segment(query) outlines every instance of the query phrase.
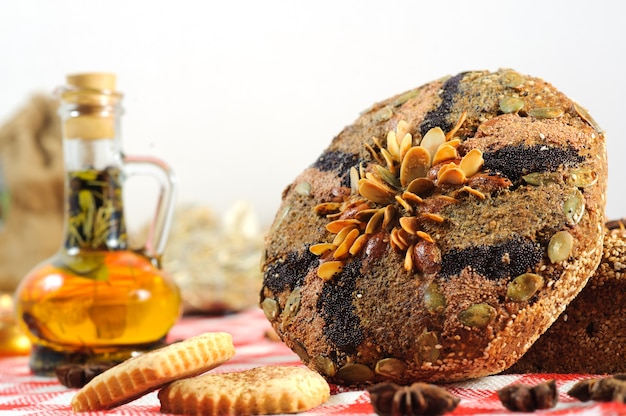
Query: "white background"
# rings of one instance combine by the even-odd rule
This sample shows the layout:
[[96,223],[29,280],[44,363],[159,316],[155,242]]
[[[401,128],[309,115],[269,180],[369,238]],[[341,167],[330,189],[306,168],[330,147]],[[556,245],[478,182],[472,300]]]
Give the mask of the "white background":
[[[283,188],[304,168],[311,164],[339,131],[375,102],[446,75],[466,70],[507,67],[545,79],[587,108],[607,132],[610,169],[608,217],[626,217],[624,188],[626,139],[625,109],[626,89],[626,1],[515,1],[497,0],[451,1],[266,1],[61,0],[0,0],[0,122],[7,120],[35,92],[52,90],[63,83],[66,74],[83,71],[111,71],[118,74],[118,87],[124,94],[123,144],[127,154],[156,156],[165,160],[175,169],[180,185],[179,202],[198,202],[222,213],[240,199],[252,203],[262,222],[268,224],[277,210]],[[132,190],[127,206],[130,218],[147,219],[153,210],[151,182],[140,180],[127,186]]]

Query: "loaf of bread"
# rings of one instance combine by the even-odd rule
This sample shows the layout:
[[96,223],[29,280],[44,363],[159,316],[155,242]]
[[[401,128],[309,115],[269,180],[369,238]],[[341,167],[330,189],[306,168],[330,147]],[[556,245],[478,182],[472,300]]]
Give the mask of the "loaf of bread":
[[336,136],[324,152],[287,186],[267,239],[261,305],[277,334],[309,366],[336,384],[359,385],[387,380],[405,384],[416,381],[451,382],[498,373],[513,365],[557,318],[583,287],[598,265],[602,252],[607,167],[604,135],[587,111],[547,82],[506,69],[494,72],[474,71],[446,77],[375,104]]

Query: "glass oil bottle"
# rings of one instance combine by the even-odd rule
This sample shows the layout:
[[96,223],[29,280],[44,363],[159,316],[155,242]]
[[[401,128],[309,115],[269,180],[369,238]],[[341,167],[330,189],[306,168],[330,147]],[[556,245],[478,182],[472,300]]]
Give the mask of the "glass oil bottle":
[[[108,73],[89,73],[67,76],[67,86],[60,89],[60,115],[62,119],[65,174],[65,224],[64,239],[58,252],[28,273],[22,281],[15,294],[17,320],[33,344],[29,365],[35,374],[49,374],[59,365],[68,363],[119,362],[133,355],[162,345],[168,332],[180,316],[181,304],[179,291],[173,280],[158,267],[171,221],[176,183],[173,174],[166,164],[153,158],[130,157],[123,155],[120,136],[121,94],[115,90],[116,76]],[[141,251],[129,249],[124,215],[123,186],[126,177],[143,174],[153,176],[160,184],[160,194],[146,245]]]

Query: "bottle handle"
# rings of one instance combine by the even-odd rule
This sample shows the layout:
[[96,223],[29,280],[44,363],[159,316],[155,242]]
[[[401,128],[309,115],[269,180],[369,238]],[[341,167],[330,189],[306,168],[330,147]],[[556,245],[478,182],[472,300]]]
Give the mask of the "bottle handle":
[[123,161],[123,168],[126,177],[138,175],[149,175],[154,177],[158,182],[160,186],[160,190],[155,213],[150,226],[146,242],[144,248],[145,254],[154,259],[159,263],[162,255],[165,249],[174,211],[175,198],[177,189],[176,177],[170,167],[164,162],[159,159],[151,157],[135,156],[124,156]]

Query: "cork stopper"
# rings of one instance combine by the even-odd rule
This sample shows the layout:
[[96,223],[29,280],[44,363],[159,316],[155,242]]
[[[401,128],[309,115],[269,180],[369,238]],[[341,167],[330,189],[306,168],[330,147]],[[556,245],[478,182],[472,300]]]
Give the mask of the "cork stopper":
[[80,73],[66,76],[66,81],[69,86],[80,89],[89,89],[102,90],[115,91],[116,85],[116,75],[111,73]]
[[67,75],[66,80],[66,86],[62,91],[61,97],[67,103],[75,107],[71,117],[66,119],[64,125],[66,138],[91,140],[98,139],[114,139],[116,132],[116,113],[114,109],[118,104],[122,94],[115,91],[116,85],[116,75],[111,73],[99,72],[92,73],[82,73]]

